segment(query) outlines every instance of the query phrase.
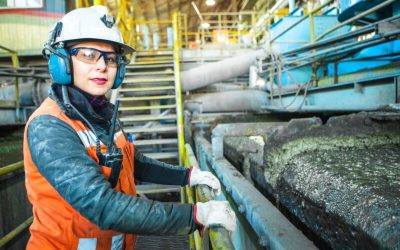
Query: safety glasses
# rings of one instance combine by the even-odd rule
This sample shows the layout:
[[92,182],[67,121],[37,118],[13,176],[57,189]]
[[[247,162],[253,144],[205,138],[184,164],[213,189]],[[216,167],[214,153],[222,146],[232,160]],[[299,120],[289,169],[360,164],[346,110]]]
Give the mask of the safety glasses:
[[125,61],[121,55],[115,52],[107,52],[103,51],[93,48],[82,47],[78,47],[69,50],[70,55],[75,56],[80,61],[90,64],[96,64],[98,60],[102,57],[103,57],[106,64],[109,67],[115,68],[116,67],[120,64],[124,63]]

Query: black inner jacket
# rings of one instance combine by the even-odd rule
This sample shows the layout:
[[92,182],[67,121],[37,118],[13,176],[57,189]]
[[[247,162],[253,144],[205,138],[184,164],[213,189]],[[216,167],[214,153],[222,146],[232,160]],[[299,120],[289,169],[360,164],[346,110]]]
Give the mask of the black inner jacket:
[[[108,101],[105,96],[95,97],[89,94],[78,88],[67,86],[68,95],[71,102],[84,117],[89,121],[96,131],[94,131],[101,141],[106,145],[109,137],[109,129],[111,125],[111,122],[114,105],[109,102]],[[55,96],[50,95],[53,99],[63,100],[62,95],[62,85],[54,84],[51,86],[54,91]],[[70,118],[79,120],[86,123],[74,110],[70,109],[65,109],[65,112]],[[116,124],[116,130],[120,130],[118,124]]]

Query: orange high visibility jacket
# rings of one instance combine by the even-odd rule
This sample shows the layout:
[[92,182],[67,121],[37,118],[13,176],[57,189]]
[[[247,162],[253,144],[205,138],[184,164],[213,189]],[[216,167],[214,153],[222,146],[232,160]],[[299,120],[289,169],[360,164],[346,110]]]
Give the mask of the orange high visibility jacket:
[[[99,162],[96,152],[96,143],[94,134],[80,121],[69,118],[58,106],[54,100],[47,98],[44,102],[34,113],[30,118],[26,125],[24,138],[24,160],[26,176],[26,185],[28,197],[33,206],[33,213],[34,219],[30,228],[31,236],[26,249],[133,249],[135,238],[134,234],[125,234],[110,230],[102,230],[83,216],[76,210],[59,194],[54,186],[63,185],[63,183],[57,183],[56,177],[54,183],[50,183],[39,171],[32,158],[27,141],[27,129],[31,121],[36,117],[49,115],[57,118],[72,128],[79,137],[87,152],[87,155],[97,163]],[[126,140],[123,134],[119,131],[114,138],[114,142],[121,150],[123,154],[123,161],[119,179],[115,190],[134,197],[136,193],[134,181],[133,169],[133,160],[134,150],[133,145]],[[112,169],[103,166],[97,166],[107,180]],[[90,187],[88,185],[86,199],[100,199],[100,197],[90,197]],[[71,166],[71,169],[77,167],[82,168],[86,166],[80,166],[78,161],[75,166]],[[103,152],[106,149],[103,143],[101,146]],[[111,213],[114,211],[104,211],[104,213]],[[44,157],[46,157],[46,152],[42,152]],[[77,197],[83,197],[80,193]],[[90,206],[87,213],[90,214]],[[115,192],[113,189],[108,192]],[[40,143],[36,146],[41,147]]]

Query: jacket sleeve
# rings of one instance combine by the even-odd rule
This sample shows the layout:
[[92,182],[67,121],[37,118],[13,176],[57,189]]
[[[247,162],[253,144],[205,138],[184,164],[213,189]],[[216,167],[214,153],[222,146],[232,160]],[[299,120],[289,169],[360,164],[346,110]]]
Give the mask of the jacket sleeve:
[[75,131],[67,124],[53,116],[46,115],[37,117],[31,121],[27,130],[28,145],[33,160],[39,171],[66,201],[83,216],[102,229],[109,229],[125,233],[133,233],[145,235],[156,234],[160,235],[177,234],[188,234],[196,228],[193,218],[193,206],[188,204],[170,203],[163,203],[126,195],[111,188],[109,183],[104,177],[97,163],[89,157],[86,150]]
[[178,166],[176,166],[159,161],[146,156],[136,150],[135,151],[134,159],[135,169],[134,174],[137,179],[142,181],[155,183],[159,184],[178,185],[184,186],[188,184],[188,176],[190,172],[189,169]]

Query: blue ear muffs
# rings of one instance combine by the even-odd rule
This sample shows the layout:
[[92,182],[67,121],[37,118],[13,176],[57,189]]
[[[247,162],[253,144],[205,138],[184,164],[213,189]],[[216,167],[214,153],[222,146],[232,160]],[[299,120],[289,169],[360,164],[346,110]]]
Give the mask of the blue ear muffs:
[[48,64],[49,72],[54,82],[58,84],[65,85],[70,85],[72,80],[70,64],[70,56],[66,50],[64,49],[53,49],[51,54],[49,58]]
[[118,68],[112,89],[115,89],[119,87],[122,83],[126,72],[126,68],[125,64],[120,64],[120,66]]
[[[49,58],[48,64],[49,72],[54,82],[61,85],[70,85],[72,81],[72,75],[70,64],[70,56],[68,52],[64,49],[51,49],[51,54]],[[126,70],[126,66],[122,62],[118,68],[115,79],[113,84],[112,89],[118,88],[122,83],[125,76]]]

